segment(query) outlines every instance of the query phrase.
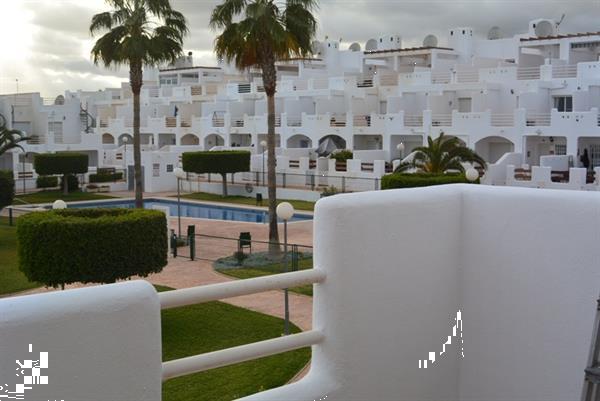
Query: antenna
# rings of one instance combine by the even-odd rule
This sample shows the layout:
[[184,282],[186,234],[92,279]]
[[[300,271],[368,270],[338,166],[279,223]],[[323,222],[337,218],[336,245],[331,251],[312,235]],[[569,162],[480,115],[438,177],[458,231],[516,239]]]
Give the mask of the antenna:
[[560,19],[557,23],[556,25],[557,27],[558,28],[565,18],[566,14],[564,13],[563,13]]

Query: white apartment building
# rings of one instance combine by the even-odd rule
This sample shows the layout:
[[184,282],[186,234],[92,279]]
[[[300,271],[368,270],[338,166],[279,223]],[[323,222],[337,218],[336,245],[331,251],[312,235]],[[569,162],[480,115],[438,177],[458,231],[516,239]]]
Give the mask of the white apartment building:
[[[276,123],[278,172],[303,175],[359,177],[377,179],[391,169],[393,163],[441,132],[457,137],[494,165],[495,183],[507,183],[501,176],[510,162],[518,171],[549,162],[553,171],[560,165],[581,168],[580,155],[587,149],[591,168],[600,166],[600,32],[560,34],[555,20],[538,19],[530,22],[524,34],[503,38],[497,28],[492,28],[485,39],[479,39],[470,27],[449,28],[444,43],[432,35],[426,37],[421,47],[404,47],[398,34],[384,35],[341,51],[339,41],[314,42],[314,58],[278,62],[278,92],[276,98]],[[182,152],[218,148],[245,148],[254,152],[252,171],[261,171],[267,128],[267,104],[258,69],[240,73],[229,66],[197,67],[191,54],[170,68],[146,71],[142,92],[141,127],[146,190],[150,192],[175,189],[176,181],[171,172]],[[70,92],[49,102],[35,94],[0,95],[0,111],[13,127],[22,129],[35,138],[26,145],[27,156],[15,152],[0,158],[0,168],[12,168],[20,174],[31,174],[30,154],[63,150],[84,151],[90,154],[90,167],[113,167],[120,170],[132,165],[131,139],[133,127],[131,90],[125,82],[122,87],[95,92]],[[323,149],[344,148],[354,151],[354,159],[342,167],[320,157],[319,146]]]

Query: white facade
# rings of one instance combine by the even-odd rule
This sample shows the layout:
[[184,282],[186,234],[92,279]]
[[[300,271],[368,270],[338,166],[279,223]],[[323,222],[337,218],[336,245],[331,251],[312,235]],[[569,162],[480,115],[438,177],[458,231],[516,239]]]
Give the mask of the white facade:
[[[386,171],[386,164],[408,154],[429,136],[436,136],[441,132],[458,137],[493,164],[509,151],[521,155],[516,167],[539,165],[541,157],[548,155],[572,155],[573,167],[581,167],[579,155],[587,148],[590,158],[590,169],[600,166],[600,49],[600,33],[560,35],[555,21],[535,20],[523,29],[526,33],[509,38],[479,39],[471,27],[451,28],[437,47],[400,48],[400,34],[383,35],[351,50],[340,50],[340,42],[328,40],[314,44],[315,59],[278,62],[278,92],[276,98],[276,131],[280,160],[277,171],[378,178]],[[258,70],[238,73],[229,66],[194,68],[191,54],[172,68],[159,71],[146,70],[146,83],[142,89],[141,130],[145,153],[172,154],[216,147],[247,147],[258,155],[265,150],[259,145],[267,133],[266,100]],[[85,150],[95,155],[91,166],[125,168],[125,158],[131,164],[133,155],[126,156],[122,138],[132,135],[132,95],[126,83],[122,87],[98,92],[66,93],[64,106],[45,106],[38,95],[0,96],[0,108],[5,116],[15,109],[13,125],[37,136],[27,151]],[[315,150],[324,139],[331,136],[356,153],[354,167],[339,173],[327,163],[309,163],[317,158]],[[166,157],[170,160],[160,165],[160,177],[146,178],[147,186],[154,180],[169,180],[157,187],[174,187],[175,181],[172,176],[163,177],[175,157]],[[81,109],[90,114],[95,126],[90,134],[82,133]],[[0,159],[0,166],[13,165],[15,171],[21,171],[16,155]],[[258,172],[261,156],[252,162]],[[53,132],[62,120],[62,133]],[[397,150],[400,143],[405,144],[403,155]],[[383,162],[383,169],[374,168],[373,163]],[[33,104],[22,105],[24,97]],[[153,170],[153,166],[145,165],[146,172]]]

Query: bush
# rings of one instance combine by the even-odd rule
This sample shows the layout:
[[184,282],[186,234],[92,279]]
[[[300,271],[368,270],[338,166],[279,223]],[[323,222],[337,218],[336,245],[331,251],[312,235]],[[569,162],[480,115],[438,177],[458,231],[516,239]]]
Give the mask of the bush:
[[246,172],[250,171],[250,163],[251,153],[247,151],[204,151],[200,152],[189,152],[183,153],[182,157],[183,171],[201,174],[210,173],[221,174],[223,181],[223,195],[227,197],[227,174],[231,174],[239,172]]
[[[79,181],[77,177],[75,175],[69,174],[67,176],[68,192],[75,192],[79,190]],[[60,187],[64,192],[64,177],[65,176],[61,177]]]
[[[60,184],[65,194],[74,190],[70,184],[76,182],[69,178],[66,182],[69,184],[67,188],[64,187],[64,177],[70,174],[80,174],[88,172],[88,155],[79,153],[67,152],[60,152],[56,153],[39,154],[34,157],[34,170],[40,175],[53,175],[58,174],[63,175],[63,183]],[[78,183],[74,186],[78,189]]]
[[69,209],[30,213],[19,218],[17,228],[19,268],[30,280],[54,287],[77,282],[86,283],[110,283],[133,276],[146,276],[152,273],[160,272],[167,263],[167,240],[166,217],[161,211],[138,209],[118,209]]
[[14,176],[12,171],[6,170],[0,170],[0,209],[1,209],[12,204],[15,194],[15,189]]
[[330,186],[330,187],[324,189],[321,193],[321,198],[335,195],[341,192],[334,186]]
[[350,150],[342,150],[331,154],[331,158],[336,160],[338,162],[345,162],[348,160],[353,159],[353,152]]
[[115,182],[123,179],[123,173],[119,172],[120,173],[105,173],[107,172],[100,173],[100,172],[97,174],[90,174],[89,179],[90,183],[98,183]]
[[58,187],[58,177],[54,176],[38,176],[36,183],[37,188],[45,189],[48,188],[53,188]]
[[381,185],[382,189],[410,188],[462,183],[470,183],[466,178],[464,174],[442,174],[438,175],[434,174],[423,174],[417,173],[413,174],[403,173],[393,173],[395,174],[385,175],[382,179]]

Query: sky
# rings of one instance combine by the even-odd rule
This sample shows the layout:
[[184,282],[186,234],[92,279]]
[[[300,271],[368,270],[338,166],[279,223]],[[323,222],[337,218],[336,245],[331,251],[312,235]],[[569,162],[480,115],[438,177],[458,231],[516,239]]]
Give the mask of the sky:
[[[319,22],[318,38],[342,39],[342,49],[356,41],[363,45],[369,39],[385,34],[400,34],[404,47],[419,46],[426,35],[435,33],[440,39],[440,46],[444,44],[448,28],[468,26],[474,28],[476,36],[485,37],[491,26],[498,26],[506,37],[526,31],[528,21],[538,18],[560,19],[565,14],[560,33],[600,31],[600,0],[436,0],[321,0],[316,16]],[[121,82],[127,80],[127,71],[94,66],[89,55],[94,42],[89,33],[89,24],[93,14],[110,10],[103,0],[0,0],[0,94],[19,92],[41,92],[43,97],[53,97],[67,90],[96,90],[108,87],[119,87]],[[190,32],[184,43],[186,52],[193,51],[196,65],[215,65],[216,61],[211,49],[216,33],[208,28],[209,13],[220,0],[171,0],[172,6],[187,16]]]

